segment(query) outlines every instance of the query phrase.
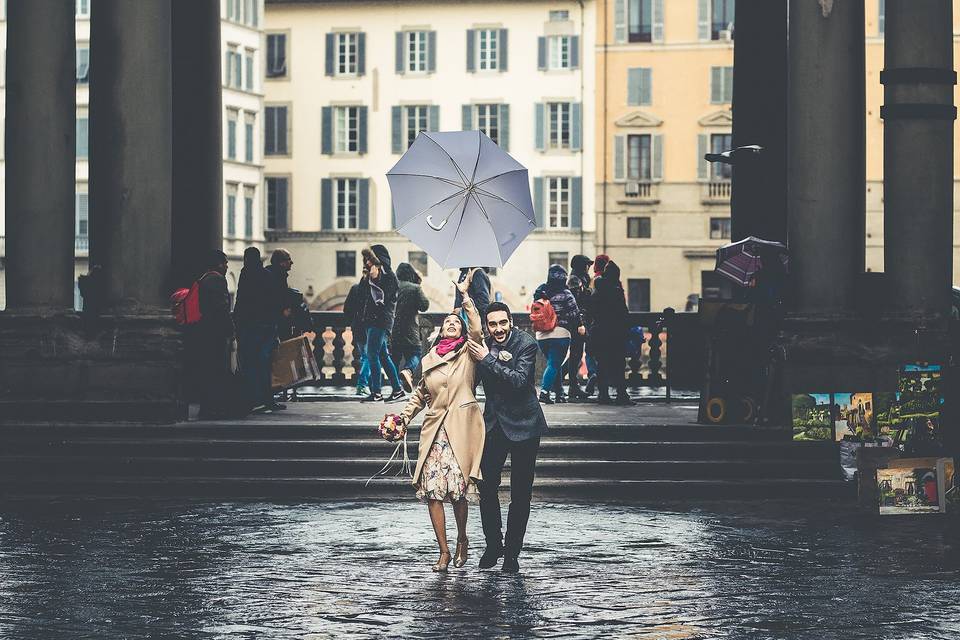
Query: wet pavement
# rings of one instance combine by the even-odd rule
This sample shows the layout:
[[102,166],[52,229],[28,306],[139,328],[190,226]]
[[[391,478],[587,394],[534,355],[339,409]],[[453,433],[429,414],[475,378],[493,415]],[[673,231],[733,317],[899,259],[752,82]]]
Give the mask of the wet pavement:
[[519,576],[479,570],[475,565],[482,547],[478,510],[471,510],[469,527],[474,547],[468,566],[441,576],[429,570],[437,555],[425,508],[415,502],[223,503],[98,501],[47,505],[0,503],[0,638],[380,638],[516,638],[533,637],[954,639],[960,636],[960,522],[950,516],[886,517],[856,515],[844,507],[783,504],[665,505],[657,509],[618,505],[534,504]]

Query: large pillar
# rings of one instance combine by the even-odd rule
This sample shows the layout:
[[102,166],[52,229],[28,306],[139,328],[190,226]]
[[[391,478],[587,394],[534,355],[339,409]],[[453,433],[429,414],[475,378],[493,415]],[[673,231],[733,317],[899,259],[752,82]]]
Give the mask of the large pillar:
[[889,286],[888,303],[896,314],[920,319],[944,319],[948,317],[952,279],[954,143],[953,129],[956,112],[953,99],[956,73],[953,69],[952,0],[888,0],[886,5],[885,58],[881,81],[884,85],[884,105],[880,111],[884,122],[884,264]]
[[865,54],[863,2],[842,0],[837,1],[789,0],[788,165],[787,211],[794,310],[802,314],[842,315],[852,310],[858,277],[865,265]]
[[167,307],[171,261],[172,112],[171,49],[171,8],[168,0],[95,0],[92,7],[91,34],[90,142],[91,265],[100,267],[103,308],[121,314],[148,314]]
[[6,292],[8,310],[43,312],[72,310],[74,299],[74,213],[76,133],[75,128],[75,19],[73,3],[62,0],[32,0],[28,2],[10,2],[7,7],[6,114]]
[[786,198],[787,38],[787,3],[768,0],[737,0],[735,19],[733,114],[733,146],[761,145],[764,149],[761,155],[740,155],[733,169],[731,211],[733,240],[740,240],[750,235],[785,242],[787,233]]
[[222,134],[220,22],[220,0],[175,0],[172,4],[173,61],[173,176],[172,241],[174,260],[174,279],[180,286],[188,286],[205,265],[201,264],[209,249],[221,248],[223,240],[222,217]]

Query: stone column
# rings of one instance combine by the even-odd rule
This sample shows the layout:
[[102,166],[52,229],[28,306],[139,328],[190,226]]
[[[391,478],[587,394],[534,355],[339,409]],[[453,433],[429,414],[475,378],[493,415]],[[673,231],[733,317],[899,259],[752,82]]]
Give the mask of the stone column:
[[172,224],[173,267],[174,279],[179,286],[188,286],[204,268],[203,260],[209,250],[222,248],[223,239],[222,216],[222,131],[220,15],[220,0],[174,0],[172,4],[173,60],[173,179]]
[[99,266],[103,309],[121,314],[148,314],[168,308],[171,259],[172,114],[171,46],[171,8],[168,0],[94,0],[91,10],[90,163],[91,248],[91,266]]
[[6,281],[7,309],[41,313],[74,308],[75,170],[76,134],[75,26],[74,4],[63,0],[32,0],[28,2],[10,2],[7,9],[6,112]]
[[884,126],[884,259],[889,291],[888,304],[896,315],[940,320],[948,318],[952,277],[954,148],[953,131],[956,109],[953,98],[956,73],[953,69],[952,5],[950,0],[888,0],[886,4],[885,57],[881,81],[884,85],[884,105],[881,110]]
[[794,308],[800,314],[841,315],[852,310],[858,277],[865,268],[865,62],[864,7],[862,2],[842,0],[789,0],[788,101],[788,171],[787,210]]
[[767,0],[737,0],[735,20],[733,111],[733,147],[757,144],[764,147],[763,154],[738,156],[733,171],[731,209],[733,241],[740,240],[750,235],[786,242],[786,153],[787,81],[787,3]]

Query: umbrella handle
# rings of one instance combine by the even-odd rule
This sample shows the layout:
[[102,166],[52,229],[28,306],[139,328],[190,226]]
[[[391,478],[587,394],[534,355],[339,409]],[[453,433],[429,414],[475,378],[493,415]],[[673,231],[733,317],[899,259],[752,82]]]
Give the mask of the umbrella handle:
[[444,219],[439,225],[435,225],[432,218],[432,214],[426,217],[426,222],[433,230],[438,231],[442,230],[445,225],[448,222],[449,218]]

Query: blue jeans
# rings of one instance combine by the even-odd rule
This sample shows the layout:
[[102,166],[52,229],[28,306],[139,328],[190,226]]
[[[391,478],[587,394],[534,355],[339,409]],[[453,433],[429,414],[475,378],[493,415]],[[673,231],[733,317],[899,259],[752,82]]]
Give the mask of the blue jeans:
[[539,340],[538,343],[546,358],[546,365],[543,375],[541,389],[543,391],[549,391],[554,390],[554,386],[569,348],[570,342],[570,338],[550,338],[552,339]]
[[406,369],[415,372],[421,360],[421,355],[420,350],[416,348],[410,349],[399,349],[394,348],[393,353],[394,363],[398,369]]
[[[366,343],[359,343],[357,347],[359,354],[359,360],[360,364],[358,373],[357,384],[358,387],[369,387],[370,371],[369,361],[366,349]],[[386,362],[389,358],[389,349],[381,354],[380,359],[381,367],[384,367]]]
[[238,329],[238,355],[241,374],[251,401],[254,406],[272,403],[273,399],[271,384],[271,362],[272,354],[277,345],[277,339],[276,328],[272,325],[259,324]]
[[398,370],[390,357],[387,342],[388,334],[386,330],[370,326],[367,330],[366,352],[370,374],[370,385],[371,393],[380,393],[382,385],[382,379],[381,358],[386,369],[390,383],[394,391],[401,389]]

